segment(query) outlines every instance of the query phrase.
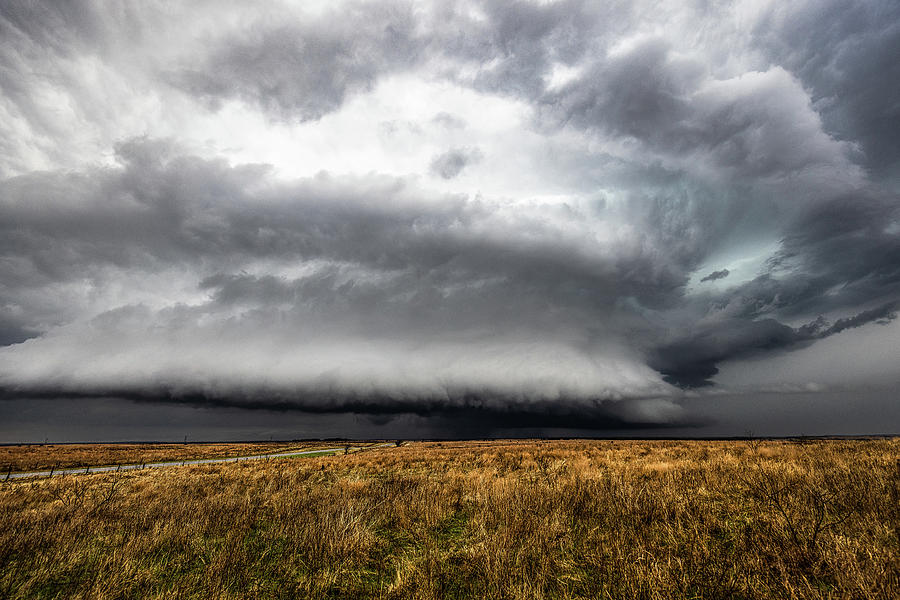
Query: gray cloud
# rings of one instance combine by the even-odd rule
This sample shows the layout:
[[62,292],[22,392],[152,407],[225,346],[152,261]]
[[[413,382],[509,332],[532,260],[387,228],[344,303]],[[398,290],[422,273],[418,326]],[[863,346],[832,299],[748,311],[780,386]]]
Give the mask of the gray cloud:
[[205,63],[198,67],[188,66],[168,73],[167,78],[172,84],[205,101],[212,108],[218,108],[224,100],[239,99],[255,104],[272,117],[279,119],[315,120],[339,108],[348,96],[370,90],[381,75],[408,67],[416,62],[425,42],[417,33],[412,7],[400,4],[349,3],[308,22],[294,21],[290,18],[268,20],[243,28],[239,33],[214,42]]
[[[533,95],[542,90],[555,62],[570,64],[579,59],[596,39],[596,28],[607,18],[621,17],[621,7],[611,6],[600,12],[580,0],[544,4],[490,2],[478,7],[478,18],[465,2],[437,2],[427,7],[390,3],[379,4],[350,2],[312,18],[292,13],[268,15],[237,33],[213,40],[202,64],[168,70],[164,78],[171,84],[206,102],[210,108],[217,109],[225,99],[238,99],[255,104],[276,119],[315,120],[338,109],[348,97],[371,89],[384,76],[423,65],[432,65],[445,76],[484,91]],[[474,76],[464,74],[472,64],[478,66]]]
[[[779,251],[770,259],[765,273],[749,281],[708,297],[693,300],[696,310],[704,315],[699,321],[685,326],[683,333],[675,334],[675,340],[652,350],[650,362],[671,382],[687,386],[708,385],[723,361],[802,346],[845,330],[872,322],[883,323],[893,319],[900,292],[900,237],[895,230],[898,207],[894,199],[876,194],[864,194],[854,198],[839,197],[815,205],[800,215],[787,229]],[[791,327],[777,319],[814,319],[799,327]],[[819,315],[829,312],[843,314],[851,315],[837,318],[831,326]]]
[[509,93],[533,98],[541,92],[555,63],[575,64],[591,46],[599,41],[600,35],[614,18],[627,20],[627,7],[613,3],[602,7],[594,7],[580,0],[565,0],[560,2],[542,4],[527,2],[489,2],[484,5],[482,14],[474,19],[463,3],[447,3],[434,27],[441,53],[459,61],[479,65],[474,75],[469,77],[459,72],[452,73],[455,77],[485,91]]
[[850,317],[839,319],[831,325],[822,317],[794,329],[770,318],[751,321],[736,319],[721,321],[711,326],[702,327],[698,332],[655,350],[655,354],[650,357],[650,364],[664,375],[666,380],[673,384],[688,387],[712,386],[712,377],[718,373],[717,365],[725,361],[767,353],[781,352],[812,343],[851,328],[860,327],[872,322],[885,324],[896,318],[897,301],[893,301]]
[[702,282],[713,281],[723,279],[727,277],[731,272],[727,269],[722,269],[711,272],[699,280]]
[[434,156],[430,164],[430,171],[432,175],[439,176],[445,179],[450,179],[454,178],[460,174],[464,168],[471,164],[479,162],[483,157],[482,152],[477,148],[458,148],[449,150],[443,153]]
[[651,38],[626,52],[596,62],[581,77],[542,97],[541,116],[548,124],[598,130],[608,136],[631,138],[672,167],[685,170],[696,176],[726,178],[731,182],[749,180],[759,183],[781,181],[786,177],[823,176],[825,169],[837,170],[850,180],[859,179],[859,171],[848,159],[849,147],[832,139],[822,130],[820,118],[810,105],[807,94],[791,74],[778,66],[725,79],[711,78],[708,64],[676,53],[667,39]]
[[447,195],[438,202],[422,202],[418,190],[397,179],[385,177],[337,178],[326,175],[286,184],[271,184],[264,166],[236,166],[172,153],[168,143],[135,139],[118,147],[122,167],[83,173],[41,173],[10,179],[4,183],[5,253],[17,257],[35,280],[81,278],[96,267],[157,269],[167,265],[217,259],[222,262],[272,259],[328,259],[388,271],[414,268],[434,273],[452,283],[458,270],[494,276],[545,278],[562,283],[569,276],[583,278],[599,291],[614,281],[621,287],[608,299],[624,292],[642,297],[645,286],[650,302],[655,291],[649,277],[665,277],[665,286],[679,286],[686,276],[677,265],[664,265],[652,245],[655,232],[648,232],[640,245],[624,238],[619,249],[591,241],[591,229],[597,224],[584,220],[582,210],[572,206],[539,205],[524,213],[510,205]]
[[894,82],[900,77],[900,65],[892,58],[900,52],[900,6],[890,1],[860,2],[826,1],[800,3],[787,9],[775,5],[755,29],[754,36],[772,61],[782,65],[796,75],[811,92],[811,97],[829,131],[838,137],[861,145],[866,165],[877,172],[890,171],[896,176],[897,161],[900,156],[900,109],[897,105]]

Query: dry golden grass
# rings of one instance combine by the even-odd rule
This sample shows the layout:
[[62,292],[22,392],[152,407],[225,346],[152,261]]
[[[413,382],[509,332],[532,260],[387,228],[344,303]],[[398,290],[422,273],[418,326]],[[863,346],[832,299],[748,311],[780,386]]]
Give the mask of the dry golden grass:
[[5,598],[661,598],[900,598],[900,440],[892,440],[791,442],[563,441],[459,443],[416,443],[341,456],[177,468],[4,484],[0,490],[0,595]]
[[335,446],[335,442],[263,442],[259,443],[148,443],[122,444],[29,444],[0,446],[0,477],[10,469],[14,472],[26,472],[44,470],[52,468],[76,468],[90,466],[110,465],[188,459],[199,459],[238,456]]

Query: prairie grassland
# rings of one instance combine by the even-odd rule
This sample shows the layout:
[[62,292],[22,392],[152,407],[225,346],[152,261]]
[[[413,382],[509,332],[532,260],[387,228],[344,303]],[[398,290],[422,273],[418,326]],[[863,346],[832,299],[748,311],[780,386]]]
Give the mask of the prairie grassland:
[[84,476],[5,484],[0,488],[0,598],[18,598],[690,598],[900,598],[900,439],[887,440],[791,442],[569,441],[419,443],[331,457],[215,465]]
[[272,442],[250,443],[159,443],[93,444],[25,444],[0,446],[0,476],[10,469],[14,472],[25,472],[59,468],[74,468],[90,466],[129,464],[170,460],[215,458],[311,449],[319,447],[336,447],[336,442]]

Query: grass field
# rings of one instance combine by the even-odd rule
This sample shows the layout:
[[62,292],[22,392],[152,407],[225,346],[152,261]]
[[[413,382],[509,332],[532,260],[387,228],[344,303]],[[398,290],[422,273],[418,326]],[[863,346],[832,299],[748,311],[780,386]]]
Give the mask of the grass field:
[[327,442],[271,442],[249,443],[167,443],[138,444],[134,443],[109,444],[29,444],[0,446],[0,477],[8,471],[21,472],[106,465],[135,464],[171,460],[216,458],[313,449],[318,447],[327,448],[335,447],[335,441]]
[[779,598],[900,598],[900,439],[887,440],[777,441],[514,441],[409,444],[346,455],[67,477],[5,484],[0,488],[0,597],[7,598]]

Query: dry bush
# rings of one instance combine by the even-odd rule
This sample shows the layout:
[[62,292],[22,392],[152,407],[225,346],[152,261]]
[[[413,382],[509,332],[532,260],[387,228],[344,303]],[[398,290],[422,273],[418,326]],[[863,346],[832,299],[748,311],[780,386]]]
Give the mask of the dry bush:
[[900,596],[898,528],[900,521],[900,440],[793,442],[781,441],[745,442],[515,441],[405,444],[351,455],[72,477],[4,485],[0,492],[0,598],[160,598],[164,597],[271,598],[891,598]]

